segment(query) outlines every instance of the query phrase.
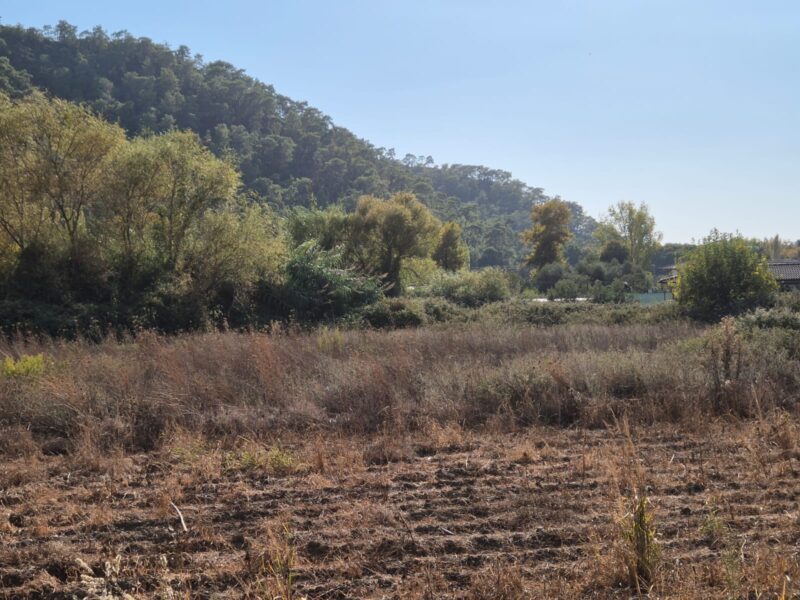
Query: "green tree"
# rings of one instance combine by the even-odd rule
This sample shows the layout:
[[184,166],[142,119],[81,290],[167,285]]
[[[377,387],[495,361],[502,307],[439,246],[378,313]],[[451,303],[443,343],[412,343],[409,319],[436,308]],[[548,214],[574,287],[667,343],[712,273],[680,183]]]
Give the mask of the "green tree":
[[397,295],[401,292],[399,282],[403,261],[410,257],[425,257],[430,255],[440,224],[427,207],[416,199],[412,193],[397,193],[387,200],[366,196],[360,198],[355,211],[349,217],[348,238],[346,246],[348,257],[364,271],[382,275],[387,285],[387,294]]
[[563,246],[572,236],[569,226],[572,215],[571,209],[568,204],[558,199],[553,199],[533,207],[531,214],[532,228],[523,232],[522,237],[523,242],[532,248],[532,252],[527,258],[525,262],[528,266],[540,268],[548,264],[563,261]]
[[454,222],[447,222],[440,229],[432,257],[443,269],[451,271],[457,271],[469,266],[469,250],[463,242],[461,238],[461,229],[460,225]]
[[313,239],[298,246],[291,251],[286,267],[286,278],[283,288],[289,304],[301,319],[322,319],[340,316],[360,307],[374,302],[380,298],[381,284],[377,277],[360,273],[348,267],[342,256],[342,249],[322,250]]
[[0,56],[0,94],[7,94],[12,97],[19,97],[29,92],[31,88],[31,78],[29,74],[25,72],[21,72],[13,68],[7,57]]
[[[327,206],[338,203],[351,208],[362,194],[384,197],[409,189],[440,219],[460,222],[475,265],[517,265],[524,252],[518,233],[530,225],[530,206],[548,200],[542,190],[513,178],[509,172],[477,165],[435,165],[431,157],[407,157],[400,161],[392,151],[372,146],[306,103],[293,101],[227,62],[205,62],[185,46],[172,47],[122,32],[110,36],[99,27],[83,32],[64,22],[44,30],[0,24],[0,88],[15,96],[26,92],[32,82],[50,95],[85,104],[112,123],[119,123],[129,136],[192,129],[218,157],[234,157],[245,186],[276,206]],[[577,243],[583,245],[595,225],[574,203],[571,226]],[[498,239],[492,223],[499,222],[508,230]]]
[[655,220],[650,214],[647,205],[642,203],[637,207],[633,202],[619,202],[617,205],[610,207],[606,219],[600,223],[595,231],[595,237],[605,244],[615,240],[623,244],[627,250],[632,263],[644,269],[649,269],[652,256],[660,245],[662,234],[655,229]]
[[674,286],[674,293],[678,302],[692,316],[703,319],[715,319],[722,316],[736,314],[756,307],[769,304],[778,286],[768,267],[766,259],[760,257],[743,238],[713,231],[698,248],[690,252],[679,265],[677,281]]
[[96,235],[119,255],[124,269],[132,269],[142,258],[143,253],[153,246],[149,243],[156,217],[157,198],[165,196],[169,184],[166,166],[161,159],[160,144],[153,137],[136,139],[119,147],[112,153],[106,169],[106,175],[100,189],[101,201],[97,209]]
[[344,243],[347,237],[348,218],[344,210],[336,206],[332,206],[325,209],[307,208],[303,206],[295,206],[288,212],[286,226],[291,242],[295,247],[309,241],[315,241],[318,247],[324,250],[330,250]]
[[38,184],[39,176],[33,140],[35,124],[27,114],[27,107],[13,101],[0,93],[0,226],[4,234],[4,245],[13,248],[12,252],[22,252],[29,246],[51,237],[46,230],[51,221],[51,211],[42,194]]
[[[106,122],[80,106],[58,99],[50,100],[38,92],[14,103],[4,102],[3,136],[9,136],[11,146],[4,151],[3,166],[10,165],[6,172],[2,212],[6,215],[0,219],[7,233],[22,248],[25,244],[25,229],[37,222],[44,207],[51,217],[51,221],[66,238],[73,258],[77,258],[85,228],[86,211],[94,208],[99,199],[99,189],[105,175],[108,158],[112,151],[125,143],[125,134],[121,128]],[[14,184],[19,186],[16,192],[11,189]]]
[[603,246],[599,257],[602,262],[610,262],[614,259],[621,264],[625,263],[630,257],[628,247],[619,240],[615,239],[609,239]]
[[173,270],[179,266],[187,236],[193,226],[197,224],[206,211],[233,199],[240,184],[239,175],[230,164],[217,158],[206,149],[195,134],[188,132],[174,132],[156,137],[154,142],[158,147],[158,158],[165,170],[164,181],[155,200],[155,210],[158,220],[156,237],[161,255],[167,268]]

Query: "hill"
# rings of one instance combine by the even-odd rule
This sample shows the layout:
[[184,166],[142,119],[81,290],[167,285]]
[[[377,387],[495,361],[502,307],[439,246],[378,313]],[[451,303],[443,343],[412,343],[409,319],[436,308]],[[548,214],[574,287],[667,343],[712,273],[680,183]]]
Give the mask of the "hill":
[[[54,27],[40,29],[0,25],[0,90],[12,96],[23,95],[33,88],[40,88],[57,97],[87,105],[107,119],[118,123],[131,135],[185,128],[197,132],[217,156],[233,156],[248,189],[276,207],[342,204],[349,208],[362,193],[383,196],[410,189],[441,218],[461,223],[474,266],[517,266],[522,252],[517,233],[529,224],[530,206],[547,199],[542,189],[515,180],[509,172],[482,166],[451,164],[436,165],[431,157],[396,157],[393,150],[377,147],[332,122],[331,118],[304,102],[294,101],[225,61],[207,62],[184,45],[176,49],[121,31],[110,35],[99,27],[79,33],[75,27],[63,21]],[[571,203],[577,243],[588,239],[595,224],[577,204]]]

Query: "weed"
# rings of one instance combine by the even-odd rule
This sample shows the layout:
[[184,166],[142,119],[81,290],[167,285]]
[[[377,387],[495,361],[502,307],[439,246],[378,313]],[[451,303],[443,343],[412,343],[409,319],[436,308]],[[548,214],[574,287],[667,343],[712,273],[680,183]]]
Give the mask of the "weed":
[[720,325],[709,332],[706,337],[706,354],[704,362],[710,376],[712,387],[712,398],[715,410],[720,411],[729,406],[735,396],[741,377],[744,357],[742,336],[738,332],[735,319],[731,317],[727,317],[722,320]]
[[317,331],[317,348],[323,353],[335,356],[341,353],[344,347],[344,336],[340,329],[323,326]]
[[248,548],[246,558],[250,570],[260,577],[264,577],[263,587],[271,600],[292,600],[299,598],[296,592],[296,571],[298,559],[294,536],[287,522],[267,527],[262,538]]
[[297,468],[297,459],[290,453],[277,447],[273,447],[267,452],[266,461],[272,473],[279,476],[293,473]]
[[642,590],[648,590],[655,580],[661,558],[660,546],[657,540],[648,497],[641,490],[630,500],[629,511],[620,522],[620,533],[625,545],[623,555],[630,585],[636,589],[640,594]]
[[522,571],[519,565],[495,563],[472,578],[470,591],[467,597],[470,600],[525,600],[532,597],[527,591],[523,579]]
[[705,519],[699,530],[702,536],[712,548],[721,549],[721,554],[724,582],[730,598],[735,598],[739,597],[741,581],[741,568],[740,553],[733,535],[728,526],[719,514],[719,508],[712,502],[708,502]]
[[277,446],[267,448],[255,441],[246,439],[240,448],[223,454],[223,471],[239,471],[248,472],[267,469],[273,475],[282,476],[296,472],[299,466],[297,459],[289,452]]
[[4,361],[0,365],[0,376],[8,378],[18,378],[35,377],[44,374],[47,367],[47,361],[43,353],[34,355],[22,355],[19,359],[15,360],[10,356],[5,357]]

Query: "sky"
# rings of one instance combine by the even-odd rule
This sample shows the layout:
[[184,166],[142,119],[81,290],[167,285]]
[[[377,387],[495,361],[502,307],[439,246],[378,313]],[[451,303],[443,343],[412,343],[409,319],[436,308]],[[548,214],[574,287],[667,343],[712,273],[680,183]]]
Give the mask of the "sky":
[[666,242],[686,242],[706,236],[712,228],[757,237],[800,239],[800,2],[769,0],[629,0],[478,1],[474,0],[270,0],[97,2],[74,0],[2,0],[0,22],[39,27],[64,19],[84,30],[99,24],[109,32],[123,30],[177,47],[184,44],[207,59],[228,61],[295,100],[304,100],[376,146],[434,158],[437,163],[481,164],[506,171],[549,194],[580,203],[591,216],[602,217],[610,205],[622,200],[647,203]]

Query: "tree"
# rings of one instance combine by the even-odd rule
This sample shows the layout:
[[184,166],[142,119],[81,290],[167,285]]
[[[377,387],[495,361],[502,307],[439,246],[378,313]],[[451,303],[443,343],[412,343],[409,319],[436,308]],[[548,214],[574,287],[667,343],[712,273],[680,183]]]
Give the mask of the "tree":
[[469,250],[463,242],[461,238],[461,229],[460,225],[454,222],[446,222],[439,231],[437,240],[432,257],[440,267],[446,270],[453,271],[457,271],[469,266]]
[[218,210],[209,210],[204,213],[187,238],[185,257],[185,270],[191,277],[191,293],[202,301],[224,303],[223,309],[228,310],[237,301],[246,302],[248,293],[258,281],[277,281],[279,272],[286,260],[288,253],[284,245],[282,236],[276,235],[277,229],[274,216],[269,211],[257,206],[240,207],[226,206]]
[[300,318],[327,318],[339,316],[359,307],[375,302],[380,296],[381,284],[377,277],[360,273],[347,266],[342,256],[341,247],[327,251],[320,248],[313,239],[293,248],[286,266],[286,280],[283,288],[290,305]]
[[138,138],[118,148],[111,156],[107,167],[106,176],[100,190],[101,202],[96,212],[98,217],[96,235],[104,239],[108,246],[117,247],[125,269],[132,269],[147,246],[148,234],[154,223],[157,198],[165,196],[169,181],[166,166],[161,160],[159,144],[155,138]]
[[[0,24],[0,88],[15,98],[27,92],[33,82],[49,95],[84,104],[112,123],[119,123],[129,136],[192,129],[218,157],[235,159],[245,186],[276,206],[326,206],[339,203],[351,210],[362,194],[384,198],[396,192],[410,190],[442,221],[457,221],[463,226],[462,238],[471,249],[474,264],[508,266],[517,265],[524,252],[518,233],[530,225],[530,207],[548,199],[540,189],[513,178],[509,172],[476,165],[435,165],[431,157],[411,157],[401,160],[391,151],[372,146],[306,103],[291,100],[232,65],[222,62],[207,63],[184,46],[169,47],[146,38],[137,38],[124,31],[109,36],[100,28],[82,32],[64,22],[45,30]],[[595,222],[572,204],[574,240],[581,246],[590,235]],[[500,222],[508,231],[494,240],[494,222]]]
[[644,269],[648,269],[650,260],[654,252],[659,246],[663,235],[655,230],[655,220],[650,214],[647,205],[642,203],[637,207],[633,202],[619,202],[617,205],[610,207],[606,219],[596,228],[595,235],[601,242],[606,243],[616,240],[622,243],[627,249],[629,257],[632,263]]
[[175,132],[159,136],[153,141],[158,147],[158,157],[165,170],[164,184],[155,200],[155,212],[158,218],[158,223],[156,239],[166,267],[173,270],[177,267],[183,252],[187,234],[207,210],[222,205],[233,198],[240,184],[238,173],[231,165],[215,157],[203,146],[195,134],[188,132]]
[[313,240],[319,248],[326,251],[331,250],[345,242],[347,236],[348,218],[344,210],[336,206],[332,206],[325,209],[307,208],[303,206],[295,206],[288,213],[286,221],[286,228],[293,246],[297,246]]
[[614,260],[621,264],[625,263],[630,257],[628,247],[618,239],[609,239],[603,246],[600,255],[600,260],[603,262],[610,262]]
[[532,247],[532,251],[525,261],[528,266],[539,268],[551,263],[563,261],[563,246],[573,236],[569,228],[572,212],[568,204],[558,199],[553,199],[533,207],[531,214],[532,228],[523,232],[521,237],[524,243]]
[[20,72],[12,67],[7,57],[2,56],[0,59],[0,94],[5,93],[12,97],[20,97],[27,93],[31,87],[31,78],[29,74],[25,72]]
[[11,246],[17,252],[23,252],[28,247],[50,237],[45,233],[50,220],[50,211],[37,185],[38,176],[32,140],[35,125],[31,118],[25,118],[25,108],[18,103],[11,102],[9,98],[0,94],[0,228],[2,228],[7,246]]
[[549,263],[537,270],[533,277],[532,281],[536,288],[541,292],[546,292],[556,285],[559,281],[565,277],[566,271],[563,264],[559,263]]
[[674,293],[678,302],[694,317],[704,319],[715,319],[722,316],[736,314],[756,307],[769,304],[778,286],[768,267],[766,259],[760,258],[743,238],[724,234],[713,231],[698,248],[690,252],[678,267],[678,277],[674,287]]
[[382,275],[387,285],[387,294],[396,295],[400,294],[399,278],[404,259],[411,257],[425,257],[430,255],[440,224],[425,205],[418,201],[414,195],[409,193],[397,193],[387,201],[366,195],[359,199],[355,212],[349,216],[348,238],[346,246],[348,257],[365,272]]
[[103,120],[80,106],[58,99],[50,100],[38,92],[16,102],[2,101],[0,135],[3,142],[0,211],[0,223],[8,236],[22,249],[39,233],[45,216],[65,235],[73,260],[79,253],[80,238],[85,231],[85,214],[98,202],[98,191],[103,180],[108,157],[114,149],[125,143],[125,136],[122,129]]

